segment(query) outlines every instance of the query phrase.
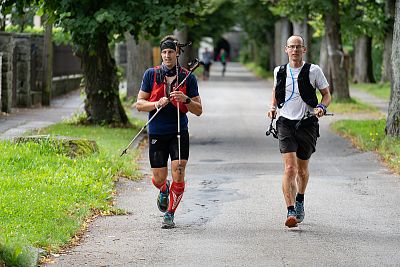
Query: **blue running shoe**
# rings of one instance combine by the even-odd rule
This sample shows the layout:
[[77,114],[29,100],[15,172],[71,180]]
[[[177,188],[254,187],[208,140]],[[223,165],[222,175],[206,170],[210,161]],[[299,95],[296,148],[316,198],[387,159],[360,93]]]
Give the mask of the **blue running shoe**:
[[166,212],[164,215],[164,219],[162,224],[162,228],[165,229],[170,229],[175,227],[174,218],[174,213],[170,212]]
[[157,198],[157,203],[158,209],[162,212],[166,212],[168,208],[169,202],[169,197],[170,185],[170,181],[167,180],[166,185],[167,188],[165,192],[160,192]]
[[296,219],[297,223],[301,223],[304,219],[305,215],[304,206],[304,202],[302,202],[296,201],[295,207],[296,215]]
[[295,227],[297,226],[296,215],[296,211],[294,210],[289,210],[287,214],[287,218],[285,222],[285,225],[290,228]]

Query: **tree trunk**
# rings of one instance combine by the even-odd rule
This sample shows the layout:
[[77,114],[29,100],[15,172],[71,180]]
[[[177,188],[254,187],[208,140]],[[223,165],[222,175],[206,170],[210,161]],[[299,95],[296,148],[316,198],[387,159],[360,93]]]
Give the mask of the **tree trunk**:
[[372,38],[368,36],[364,35],[356,39],[355,49],[354,68],[354,72],[353,83],[374,83],[375,81],[373,74],[372,61]]
[[[182,67],[187,68],[188,68],[188,63],[190,62],[191,46],[189,46],[183,48],[184,52],[183,53],[181,52],[179,56],[179,63]],[[181,30],[175,30],[174,34],[178,41],[183,44],[188,42],[188,31],[186,26]]]
[[[329,70],[328,54],[327,45],[327,40],[326,36],[327,35],[323,36],[321,40],[320,51],[319,61],[319,65],[321,68],[326,77],[328,78]],[[328,82],[331,83],[331,81]]]
[[139,74],[139,48],[133,36],[128,33],[125,34],[126,39],[127,51],[127,71],[126,75],[127,79],[127,98],[129,99],[137,96],[140,88],[140,84],[143,73]]
[[311,28],[308,24],[307,21],[309,20],[305,19],[303,21],[297,22],[292,22],[293,26],[293,34],[302,36],[304,40],[304,44],[307,48],[308,52],[303,56],[304,61],[312,62],[311,58],[311,54],[310,52],[312,51],[311,44]]
[[274,33],[270,31],[267,34],[267,39],[266,44],[268,47],[268,51],[270,51],[269,56],[268,69],[266,70],[270,71],[273,71],[275,67],[275,62],[274,62],[276,51],[275,52],[274,41]]
[[85,91],[86,95],[85,104],[85,109],[88,122],[94,124],[111,124],[117,126],[127,126],[129,122],[119,97],[119,83],[117,75],[117,70],[115,61],[112,57],[108,45],[107,33],[99,33],[95,47],[96,55],[92,54],[89,49],[83,49],[81,56],[85,80]]
[[394,137],[400,137],[400,44],[398,41],[400,37],[400,1],[396,1],[396,8],[394,28],[393,35],[392,56],[392,60],[393,78],[391,86],[391,94],[388,112],[386,127],[385,131],[387,135]]
[[288,60],[287,56],[284,52],[284,47],[286,44],[287,39],[290,37],[292,30],[290,21],[286,18],[282,18],[276,22],[275,25],[275,39],[274,37],[275,43],[275,66],[284,64],[288,62]]
[[332,84],[335,89],[335,92],[337,100],[341,101],[350,99],[350,96],[344,57],[344,52],[343,52],[341,36],[340,31],[340,23],[338,9],[339,11],[339,5],[338,0],[331,0],[332,8],[324,14],[326,37],[327,35],[327,44],[328,50],[330,71],[332,76]]
[[322,70],[328,81],[329,85],[330,93],[333,94],[334,90],[334,86],[333,84],[332,77],[329,64],[329,60],[327,44],[327,39],[326,35],[322,37],[320,47],[319,66],[320,66]]
[[127,98],[135,97],[138,95],[143,75],[147,68],[152,67],[152,49],[151,44],[147,41],[142,39],[137,42],[130,33],[126,33],[125,35],[127,47],[127,56],[128,60],[127,65]]
[[391,63],[392,46],[393,40],[393,27],[395,4],[395,0],[386,0],[385,3],[385,9],[386,17],[389,18],[385,36],[384,47],[382,66],[381,78],[381,82],[387,82],[391,81],[392,77],[391,68],[392,70]]

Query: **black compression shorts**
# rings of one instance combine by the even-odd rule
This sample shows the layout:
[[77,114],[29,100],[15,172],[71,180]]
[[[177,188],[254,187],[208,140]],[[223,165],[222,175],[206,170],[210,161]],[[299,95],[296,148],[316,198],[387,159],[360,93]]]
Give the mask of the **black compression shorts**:
[[303,160],[308,160],[311,156],[316,150],[317,139],[319,136],[319,125],[317,117],[312,117],[302,121],[301,124],[296,127],[296,124],[300,121],[296,120],[290,120],[280,116],[276,123],[278,135],[280,152],[283,153],[296,152],[297,157]]
[[[166,135],[149,135],[149,154],[150,164],[152,168],[156,168],[167,167],[169,156],[171,159],[171,161],[179,159],[177,134],[170,134]],[[181,156],[181,160],[188,160],[189,156],[189,136],[188,132],[181,132],[180,136]]]

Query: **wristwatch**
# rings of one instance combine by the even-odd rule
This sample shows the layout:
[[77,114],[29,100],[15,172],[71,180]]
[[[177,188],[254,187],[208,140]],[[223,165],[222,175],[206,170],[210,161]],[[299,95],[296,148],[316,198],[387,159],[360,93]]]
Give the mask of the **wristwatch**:
[[189,97],[187,97],[184,103],[187,104],[191,103],[191,98]]

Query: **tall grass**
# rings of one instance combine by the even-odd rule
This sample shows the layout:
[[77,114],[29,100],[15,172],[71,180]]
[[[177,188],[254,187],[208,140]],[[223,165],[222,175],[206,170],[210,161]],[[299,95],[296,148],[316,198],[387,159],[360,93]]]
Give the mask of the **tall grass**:
[[57,251],[71,240],[82,227],[86,218],[98,212],[108,214],[113,212],[112,202],[115,179],[120,175],[134,179],[139,176],[138,167],[135,160],[138,155],[138,150],[133,150],[128,155],[121,158],[119,154],[139,129],[119,129],[94,126],[81,126],[62,123],[50,127],[39,132],[41,133],[85,138],[95,140],[99,146],[99,152],[95,154],[70,158],[58,147],[47,141],[40,142],[14,143],[6,141],[0,142],[0,152],[2,156],[0,163],[0,256],[9,265],[19,265],[14,262],[27,262],[29,247],[42,248],[47,251]]

